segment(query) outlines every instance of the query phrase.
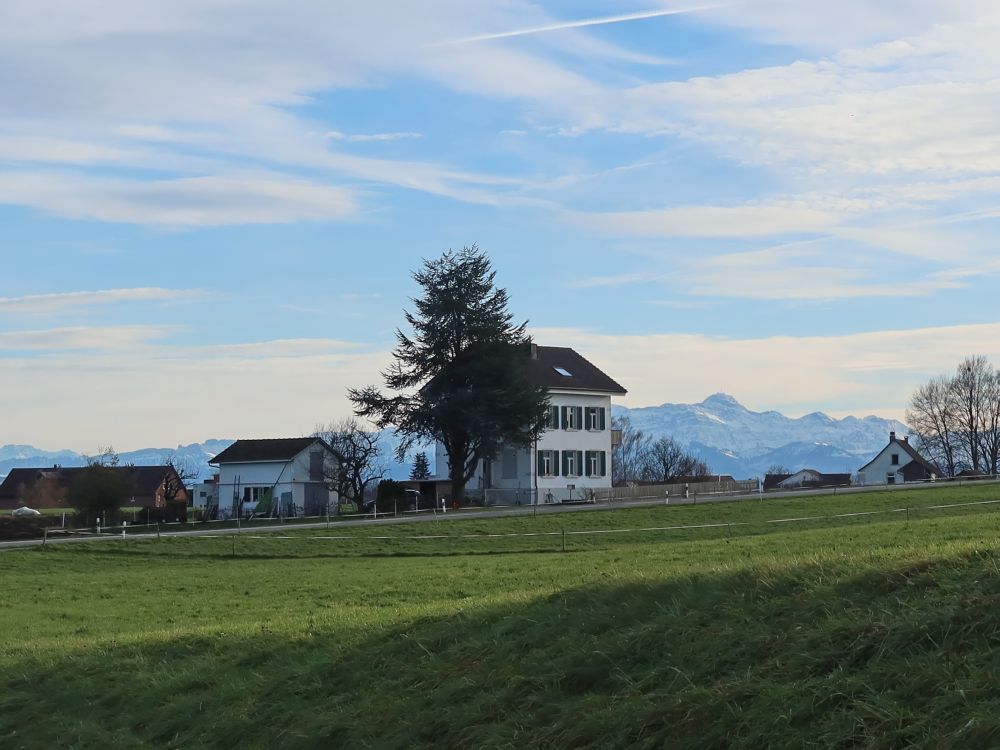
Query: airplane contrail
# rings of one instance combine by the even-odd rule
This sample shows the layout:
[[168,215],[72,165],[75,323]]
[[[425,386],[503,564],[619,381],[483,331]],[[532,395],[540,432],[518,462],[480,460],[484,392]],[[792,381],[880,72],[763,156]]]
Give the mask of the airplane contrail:
[[718,8],[718,4],[691,7],[655,10],[562,22],[516,30],[479,35],[441,42],[433,46],[445,46],[508,38],[562,30],[632,21],[690,13]]

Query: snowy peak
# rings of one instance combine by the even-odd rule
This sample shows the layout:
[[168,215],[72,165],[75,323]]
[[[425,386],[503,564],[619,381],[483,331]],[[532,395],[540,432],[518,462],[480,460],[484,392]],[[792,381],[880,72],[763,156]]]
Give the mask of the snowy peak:
[[713,471],[741,476],[755,476],[773,464],[783,464],[794,470],[807,465],[818,470],[841,473],[854,471],[885,445],[890,431],[905,435],[909,429],[899,421],[872,416],[837,419],[818,411],[796,418],[787,417],[775,411],[756,412],[749,410],[728,394],[717,393],[696,404],[663,404],[657,407],[616,408],[616,414],[627,415],[635,427],[655,437],[671,436],[706,460]]
[[734,410],[746,412],[748,410],[732,396],[725,393],[717,393],[710,396],[703,401],[701,405],[710,409],[715,409]]

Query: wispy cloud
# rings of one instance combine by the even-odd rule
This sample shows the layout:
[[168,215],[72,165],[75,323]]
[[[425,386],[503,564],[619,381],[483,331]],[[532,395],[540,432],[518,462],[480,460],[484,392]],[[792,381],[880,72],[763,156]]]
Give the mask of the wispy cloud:
[[115,304],[127,302],[170,302],[195,298],[203,294],[203,290],[191,289],[169,289],[154,287],[141,287],[90,291],[81,291],[28,295],[16,297],[0,297],[0,311],[21,313],[44,314],[63,311],[73,308]]
[[394,132],[363,134],[349,134],[337,131],[329,131],[324,135],[329,139],[335,141],[358,142],[388,142],[400,140],[415,139],[421,138],[422,134],[414,132]]
[[354,194],[345,189],[280,175],[255,174],[199,177],[159,180],[132,180],[104,178],[81,173],[32,171],[0,173],[0,202],[35,208],[64,217],[177,227],[218,226],[229,224],[259,224],[341,219],[353,215],[357,209]]
[[86,326],[68,327],[40,330],[0,332],[0,354],[15,352],[61,352],[79,350],[114,351],[133,350],[140,346],[165,339],[176,331],[176,327],[168,325],[119,325],[115,326]]

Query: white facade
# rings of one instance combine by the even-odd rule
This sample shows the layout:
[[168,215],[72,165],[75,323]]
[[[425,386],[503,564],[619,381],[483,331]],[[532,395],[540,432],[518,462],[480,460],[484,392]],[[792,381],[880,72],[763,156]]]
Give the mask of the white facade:
[[[905,483],[904,468],[915,461],[908,450],[909,446],[905,440],[901,441],[896,438],[895,433],[891,433],[888,445],[871,461],[858,471],[858,484],[870,486],[875,485],[889,485]],[[937,477],[932,474],[932,479]]]
[[[485,490],[486,501],[504,504],[558,502],[587,499],[587,489],[611,488],[611,395],[606,393],[550,390],[551,426],[531,448],[504,448],[488,467],[481,466],[469,481],[468,490]],[[448,475],[448,459],[443,447],[438,443],[435,455],[438,479],[446,479]]]
[[244,513],[254,511],[262,501],[267,505],[268,498],[277,515],[321,515],[334,511],[337,500],[336,492],[328,489],[323,477],[323,463],[328,459],[329,451],[318,441],[288,460],[271,460],[228,462],[219,464],[218,500],[219,518],[233,517],[241,506]]

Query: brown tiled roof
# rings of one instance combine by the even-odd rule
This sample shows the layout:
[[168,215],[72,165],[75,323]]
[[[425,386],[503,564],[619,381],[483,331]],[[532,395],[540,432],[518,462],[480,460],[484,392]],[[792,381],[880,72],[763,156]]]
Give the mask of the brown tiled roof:
[[[562,347],[537,346],[532,348],[532,353],[528,360],[528,373],[531,384],[551,389],[589,391],[595,391],[623,395],[627,393],[626,389],[574,350],[570,348]],[[562,374],[560,370],[570,374]]]
[[[8,509],[20,505],[31,493],[36,484],[47,481],[51,482],[47,489],[52,496],[38,499],[43,501],[42,507],[58,507],[65,504],[66,494],[72,483],[89,467],[49,467],[12,469],[0,486],[0,508]],[[141,506],[152,505],[165,478],[172,474],[171,483],[182,486],[172,466],[138,466],[104,467],[109,471],[120,474],[130,486],[130,495],[135,498],[135,504]]]
[[290,460],[315,443],[320,443],[328,448],[324,442],[318,437],[301,437],[297,438],[261,439],[238,440],[229,447],[209,461],[212,464],[278,461],[286,461]]
[[910,457],[915,462],[921,466],[929,474],[940,475],[940,470],[920,455],[912,445],[907,441],[896,441]]

